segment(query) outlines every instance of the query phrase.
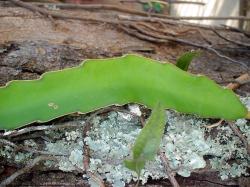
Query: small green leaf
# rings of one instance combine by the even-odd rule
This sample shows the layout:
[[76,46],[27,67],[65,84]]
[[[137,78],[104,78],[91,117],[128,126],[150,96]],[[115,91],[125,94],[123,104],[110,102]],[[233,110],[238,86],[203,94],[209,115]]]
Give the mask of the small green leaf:
[[139,135],[136,140],[135,144],[133,148],[133,159],[131,160],[125,160],[124,162],[126,167],[134,171],[138,174],[138,178],[139,178],[141,169],[143,169],[147,160],[153,160],[158,150],[160,145],[161,139],[163,135],[166,122],[166,118],[165,111],[163,107],[159,102],[157,105],[152,112],[152,113],[148,121],[145,126],[141,131]]
[[160,2],[156,1],[158,2],[151,1],[150,2],[144,3],[142,3],[143,7],[143,10],[147,12],[152,10],[156,13],[162,13],[164,8],[164,4]]
[[153,8],[156,13],[162,13],[163,11],[164,6],[160,3],[155,2],[151,3],[153,4]]
[[182,55],[182,56],[177,59],[177,61],[176,66],[181,69],[185,71],[187,71],[192,60],[197,57],[200,56],[200,51],[190,51],[192,52],[187,52]]

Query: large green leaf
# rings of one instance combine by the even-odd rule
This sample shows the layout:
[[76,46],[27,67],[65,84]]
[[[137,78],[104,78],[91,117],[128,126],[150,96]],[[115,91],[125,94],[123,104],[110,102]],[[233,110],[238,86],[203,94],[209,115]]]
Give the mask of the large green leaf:
[[158,150],[160,145],[161,139],[163,135],[166,122],[166,116],[165,111],[163,107],[159,102],[157,105],[152,112],[152,113],[148,121],[140,133],[136,140],[135,144],[133,148],[133,159],[131,160],[125,160],[125,166],[130,169],[136,171],[139,177],[140,176],[140,172],[144,167],[146,161],[153,160]]
[[196,114],[202,117],[211,117],[232,120],[246,117],[247,113],[246,107],[242,104],[238,98],[231,90],[221,87],[211,80],[204,76],[196,76],[184,71],[169,63],[163,64],[151,59],[135,55],[124,55],[126,56],[115,58],[86,60],[81,66],[43,74],[39,80],[33,80],[11,81],[4,87],[0,87],[0,128],[5,129],[17,128],[33,122],[46,122],[61,116],[76,112],[86,113],[103,107],[115,104],[140,103],[150,108],[154,107],[157,101],[161,102],[165,109],[170,108],[174,109],[180,112]]

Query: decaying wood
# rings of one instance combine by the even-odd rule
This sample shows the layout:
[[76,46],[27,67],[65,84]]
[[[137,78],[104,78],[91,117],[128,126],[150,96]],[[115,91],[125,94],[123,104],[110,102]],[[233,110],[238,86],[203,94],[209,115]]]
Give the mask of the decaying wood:
[[[73,19],[85,21],[89,21],[100,22],[109,23],[117,25],[122,25],[120,24],[124,25],[119,27],[129,34],[130,34],[141,39],[147,39],[152,42],[152,41],[161,43],[165,43],[168,41],[176,42],[182,44],[189,45],[204,49],[209,51],[215,54],[220,57],[225,59],[229,62],[238,63],[244,67],[245,67],[248,72],[249,68],[245,63],[235,60],[229,57],[222,54],[212,47],[195,43],[185,40],[177,38],[174,38],[170,36],[164,36],[157,33],[150,32],[146,30],[143,29],[136,24],[132,23],[123,23],[120,21],[109,20],[94,18],[85,18],[77,16],[70,16],[58,13],[50,12],[45,9],[26,3],[24,3],[18,0],[9,0],[13,3],[17,5],[28,9],[34,12],[38,12],[51,19],[54,25],[55,25],[54,20],[51,18],[69,19]],[[104,8],[106,5],[74,5],[71,7],[75,7],[77,6],[81,8],[91,9],[92,8],[97,9]],[[127,13],[130,11],[124,10],[121,8],[107,5],[107,7],[105,7],[114,10],[119,10]],[[128,29],[123,29],[126,27],[131,27],[139,31],[141,34],[137,33],[133,35],[133,31],[128,31]],[[173,19],[177,19],[177,20],[182,19],[182,17],[178,17],[178,19],[176,17],[162,15],[166,17],[164,18]],[[232,17],[229,19],[240,19],[243,17]],[[216,17],[216,19],[225,19],[225,17]],[[193,17],[185,17],[188,19],[193,19]],[[242,20],[250,20],[249,18],[245,18]],[[196,17],[194,18],[201,19],[201,17],[200,17]],[[144,35],[149,35],[149,37],[145,36],[141,36]],[[207,19],[203,17],[202,19]],[[159,16],[157,13],[157,17]]]

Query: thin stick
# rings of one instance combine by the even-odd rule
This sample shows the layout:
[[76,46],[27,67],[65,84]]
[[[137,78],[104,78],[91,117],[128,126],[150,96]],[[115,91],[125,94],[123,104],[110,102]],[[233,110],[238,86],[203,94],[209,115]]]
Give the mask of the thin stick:
[[[229,83],[226,87],[229,89],[234,90],[241,86],[241,85],[246,83],[246,82],[250,80],[250,76],[246,73],[247,74],[244,74],[237,78],[234,83]],[[222,119],[217,122],[211,125],[207,125],[206,128],[208,128],[208,129],[216,127],[221,125],[224,120]]]
[[[69,16],[62,14],[57,13],[49,12],[45,10],[40,8],[33,5],[27,4],[29,3],[24,3],[18,0],[9,0],[13,3],[33,11],[36,12],[38,12],[49,17],[49,16],[54,18],[73,19],[88,21],[101,22],[103,22],[115,24],[119,24],[119,22],[115,21],[102,19],[90,18],[81,17]],[[218,56],[232,62],[240,64],[248,69],[248,67],[247,65],[243,63],[232,59],[219,53],[219,52],[214,49],[210,47],[198,45],[199,44],[194,44],[190,42],[182,40],[183,39],[168,38],[167,40],[183,43],[187,45],[190,45],[206,49],[214,53]],[[150,41],[154,41],[154,39],[152,38],[147,37],[148,40]],[[144,37],[139,34],[135,34],[142,39]],[[162,42],[166,43],[164,42],[167,42],[163,40]],[[129,32],[127,31],[126,31],[127,33]],[[146,39],[145,36],[144,39]],[[159,43],[159,40],[158,41]]]
[[230,82],[227,86],[227,88],[234,90],[241,86],[242,85],[248,83],[250,81],[250,77],[248,73],[242,75],[236,79],[235,78],[235,82],[231,83]]
[[[158,28],[153,27],[153,26],[148,24],[144,22],[139,22],[136,24],[144,26],[147,28],[148,28],[153,31],[164,34],[173,36],[177,37],[175,36],[180,36],[185,35],[189,32],[194,31],[199,33],[203,39],[205,41],[209,44],[212,44],[212,42],[207,39],[204,35],[200,29],[189,29],[179,32],[168,31],[165,27],[163,30]],[[165,25],[161,22],[158,22],[163,26]]]
[[[148,16],[148,13],[141,11],[124,8],[120,7],[120,6],[105,4],[80,4],[62,3],[32,3],[32,5],[41,6],[39,7],[46,5],[52,5],[58,8],[63,9],[75,9],[92,10],[109,10],[121,12],[131,14],[139,15],[144,16]],[[155,16],[158,14],[151,14],[151,16]]]
[[19,151],[20,150],[25,151],[36,154],[48,155],[63,156],[68,156],[68,154],[62,154],[52,153],[44,151],[37,150],[26,146],[21,145],[17,145],[10,141],[4,139],[0,139],[0,144],[2,144],[10,146],[14,148],[16,150],[14,151]]
[[17,130],[9,131],[6,132],[1,135],[0,136],[1,137],[7,137],[9,138],[17,136],[28,133],[35,131],[52,130],[60,129],[61,128],[77,128],[85,125],[78,122],[65,122],[62,124],[58,125],[52,124],[54,125],[48,125],[36,126],[26,127],[22,129]]
[[145,17],[141,16],[127,15],[118,15],[118,18],[122,20],[137,21],[145,21],[155,23],[160,22],[168,24],[177,25],[184,25],[188,26],[199,27],[205,29],[211,30],[214,29],[225,30],[225,28],[221,26],[212,26],[201,24],[185,22],[186,21],[181,21],[175,20],[165,19],[157,17]]
[[224,24],[220,25],[227,29],[231,31],[242,33],[247,37],[249,38],[250,37],[250,33],[241,29],[234,27],[226,25],[222,25]]
[[173,187],[180,187],[180,185],[179,185],[177,180],[175,178],[174,174],[171,169],[169,165],[169,162],[165,154],[165,153],[160,151],[160,153],[159,151],[160,157],[164,165],[166,172],[168,176],[168,178],[171,183]]
[[[45,125],[40,126],[36,126],[26,127],[22,129],[10,131],[8,131],[0,135],[0,137],[7,137],[9,138],[17,136],[28,133],[35,131],[52,130],[54,130],[62,128],[76,128],[84,126],[86,122],[82,123],[74,121],[68,121],[70,122],[65,122],[61,124]],[[109,108],[104,108],[97,111],[96,111],[95,115],[108,112],[114,109],[114,107],[107,107]]]
[[[139,15],[143,16],[147,16],[149,15],[152,17],[157,17],[175,20],[237,20],[250,21],[250,19],[249,17],[241,16],[170,16],[162,14],[153,14],[155,13],[148,14],[148,13],[136,10],[126,9],[128,8],[122,8],[115,5],[95,4],[80,5],[72,4],[67,4],[61,3],[55,4],[51,3],[47,3],[45,4],[50,4],[55,6],[59,8],[76,9],[82,9],[93,10],[97,9],[104,10],[102,9],[108,10],[112,10],[126,13]],[[38,6],[44,5],[44,3],[36,3],[36,5],[40,5]],[[20,1],[18,0],[10,0],[11,2],[14,1]]]
[[250,44],[239,42],[235,40],[230,40],[232,39],[227,38],[214,29],[213,30],[213,31],[216,35],[225,40],[234,44],[245,47],[250,48]]
[[210,129],[216,127],[220,126],[224,120],[222,119],[217,122],[210,125],[206,125],[206,128]]
[[215,16],[168,16],[168,19],[179,20],[237,20],[250,21],[250,18],[249,17],[241,16],[217,16],[219,17]]
[[135,187],[139,187],[140,181],[138,177],[136,184],[135,183]]
[[165,43],[169,42],[167,40],[159,39],[152,37],[142,34],[135,30],[132,30],[126,27],[127,26],[120,25],[119,28],[120,28],[125,32],[128,34],[138,38],[142,40],[144,40],[157,43]]
[[[83,163],[84,169],[87,175],[97,183],[101,187],[105,187],[104,181],[103,181],[101,177],[94,173],[90,171],[89,170],[90,155],[90,151],[89,146],[85,143],[87,142],[83,141]],[[100,113],[100,111],[98,111],[91,114],[91,115],[86,122],[86,125],[83,130],[83,138],[87,136],[88,131],[91,129],[92,125],[91,121],[96,115]]]
[[243,143],[246,149],[248,154],[250,155],[250,147],[246,138],[241,132],[235,124],[229,121],[228,120],[228,124],[233,131],[240,139]]
[[217,55],[217,56],[222,58],[230,62],[236,63],[241,65],[243,67],[248,71],[249,70],[249,66],[243,62],[235,60],[227,56],[221,54],[215,49],[211,47],[205,47],[206,50],[207,48],[207,50],[212,52]]
[[16,5],[30,10],[36,13],[38,12],[39,13],[47,17],[57,18],[62,19],[72,19],[84,21],[101,22],[105,23],[118,24],[116,21],[102,19],[86,17],[71,16],[59,13],[51,12],[47,11],[47,10],[36,6],[31,4],[22,2],[18,0],[11,0],[9,1]]
[[[154,41],[158,42],[161,43],[166,43],[167,40],[180,43],[187,45],[196,47],[204,49],[209,51],[217,55],[218,57],[223,58],[230,62],[238,63],[239,64],[248,70],[249,68],[246,64],[240,61],[239,61],[232,59],[231,58],[221,54],[216,50],[213,48],[209,46],[204,45],[191,42],[186,40],[173,37],[158,34],[156,33],[146,31],[148,30],[143,29],[136,24],[132,24],[128,25],[136,29],[140,32],[142,33],[150,36],[149,41],[153,41],[151,38],[155,38],[159,39]],[[146,37],[145,39],[147,39]]]
[[169,35],[174,36],[175,36],[177,35],[178,34],[172,31],[169,31],[165,29],[164,30],[157,28],[153,27],[153,26],[148,24],[144,22],[140,22],[136,24],[141,25],[147,28],[148,28],[153,31]]
[[40,156],[36,157],[36,158],[32,160],[32,162],[25,167],[19,170],[14,173],[9,177],[1,182],[0,187],[4,187],[10,184],[18,177],[23,174],[28,172],[29,171],[37,164],[42,161],[52,160],[56,161],[56,158],[55,157],[47,156]]
[[[166,3],[175,4],[192,4],[201,5],[205,5],[205,3],[201,2],[190,1],[186,1],[174,0],[175,1],[171,0],[165,0],[166,2]],[[148,0],[120,0],[120,2],[126,2],[131,3],[129,2],[134,3],[147,3],[150,1]],[[159,2],[165,3],[161,1]]]

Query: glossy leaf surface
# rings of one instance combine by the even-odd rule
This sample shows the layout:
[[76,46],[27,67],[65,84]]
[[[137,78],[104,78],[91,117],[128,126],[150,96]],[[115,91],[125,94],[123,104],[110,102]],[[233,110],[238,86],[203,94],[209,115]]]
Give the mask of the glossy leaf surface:
[[196,76],[184,71],[169,63],[163,64],[157,61],[140,56],[134,55],[126,55],[121,57],[105,59],[98,59],[86,60],[81,66],[43,74],[39,80],[25,80],[11,81],[4,87],[0,87],[0,129],[6,129],[17,128],[33,122],[46,122],[58,117],[77,112],[85,113],[114,104],[139,103],[151,108],[159,101],[165,109],[170,108],[185,113],[197,114],[202,117],[223,118],[223,119],[232,120],[246,117],[247,113],[247,109],[240,101],[236,95],[230,90],[219,86],[215,82],[204,76]]

